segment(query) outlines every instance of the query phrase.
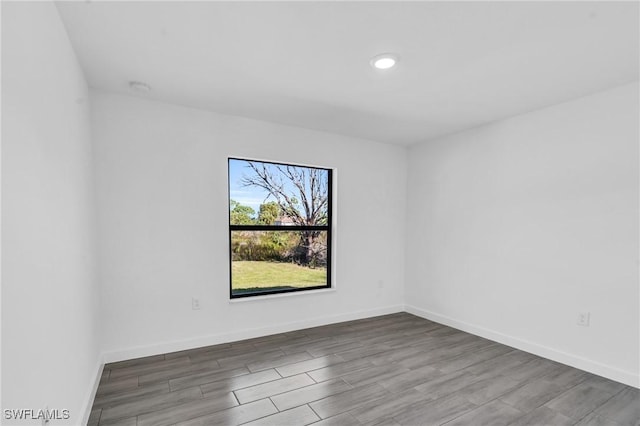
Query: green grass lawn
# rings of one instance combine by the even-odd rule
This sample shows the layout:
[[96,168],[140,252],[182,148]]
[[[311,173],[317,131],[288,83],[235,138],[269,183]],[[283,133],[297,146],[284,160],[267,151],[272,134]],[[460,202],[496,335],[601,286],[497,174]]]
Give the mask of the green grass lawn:
[[296,288],[314,287],[319,286],[326,285],[327,279],[326,268],[318,268],[314,269],[290,263],[284,263],[260,261],[234,261],[232,264],[232,288],[234,293],[239,292]]

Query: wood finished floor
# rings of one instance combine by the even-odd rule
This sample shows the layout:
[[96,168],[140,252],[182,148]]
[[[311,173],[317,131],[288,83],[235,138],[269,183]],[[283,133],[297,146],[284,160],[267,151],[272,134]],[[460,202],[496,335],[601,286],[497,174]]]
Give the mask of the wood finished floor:
[[347,426],[356,425],[592,425],[611,426],[640,424],[640,390],[408,314],[401,313],[303,330],[248,340],[109,364],[105,366],[88,425],[162,426],[167,425],[329,425]]

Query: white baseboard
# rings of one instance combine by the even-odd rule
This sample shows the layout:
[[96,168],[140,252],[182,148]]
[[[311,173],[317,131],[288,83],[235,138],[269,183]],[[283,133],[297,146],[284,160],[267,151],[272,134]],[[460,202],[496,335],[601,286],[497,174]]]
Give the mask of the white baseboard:
[[104,362],[107,363],[167,353],[247,339],[330,324],[395,313],[404,311],[404,305],[394,305],[374,309],[320,317],[250,329],[241,330],[228,333],[204,336],[190,339],[159,343],[152,345],[132,347],[124,349],[106,352],[103,355]]
[[636,374],[613,367],[575,355],[544,346],[539,344],[504,334],[493,330],[482,327],[409,305],[405,305],[405,311],[420,317],[452,327],[485,338],[543,357],[558,362],[638,388],[640,387],[640,377]]
[[96,367],[95,371],[97,372],[92,382],[89,386],[89,391],[82,406],[82,411],[83,415],[81,425],[87,425],[91,412],[96,393],[98,388],[104,367],[104,363],[102,357],[99,357]]

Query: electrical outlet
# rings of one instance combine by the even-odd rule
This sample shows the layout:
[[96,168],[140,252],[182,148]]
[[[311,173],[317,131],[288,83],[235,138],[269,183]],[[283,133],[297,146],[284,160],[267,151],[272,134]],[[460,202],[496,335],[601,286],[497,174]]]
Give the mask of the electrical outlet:
[[200,310],[200,301],[199,299],[194,297],[193,299],[192,297],[192,310]]
[[582,312],[578,314],[577,325],[582,326],[588,327],[590,323],[590,312]]

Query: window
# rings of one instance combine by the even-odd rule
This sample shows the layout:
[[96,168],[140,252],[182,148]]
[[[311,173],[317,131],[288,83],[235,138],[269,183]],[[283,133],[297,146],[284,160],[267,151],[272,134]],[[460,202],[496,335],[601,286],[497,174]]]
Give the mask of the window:
[[331,288],[332,170],[298,165],[228,158],[229,186],[230,290],[230,297],[234,298],[317,289]]

